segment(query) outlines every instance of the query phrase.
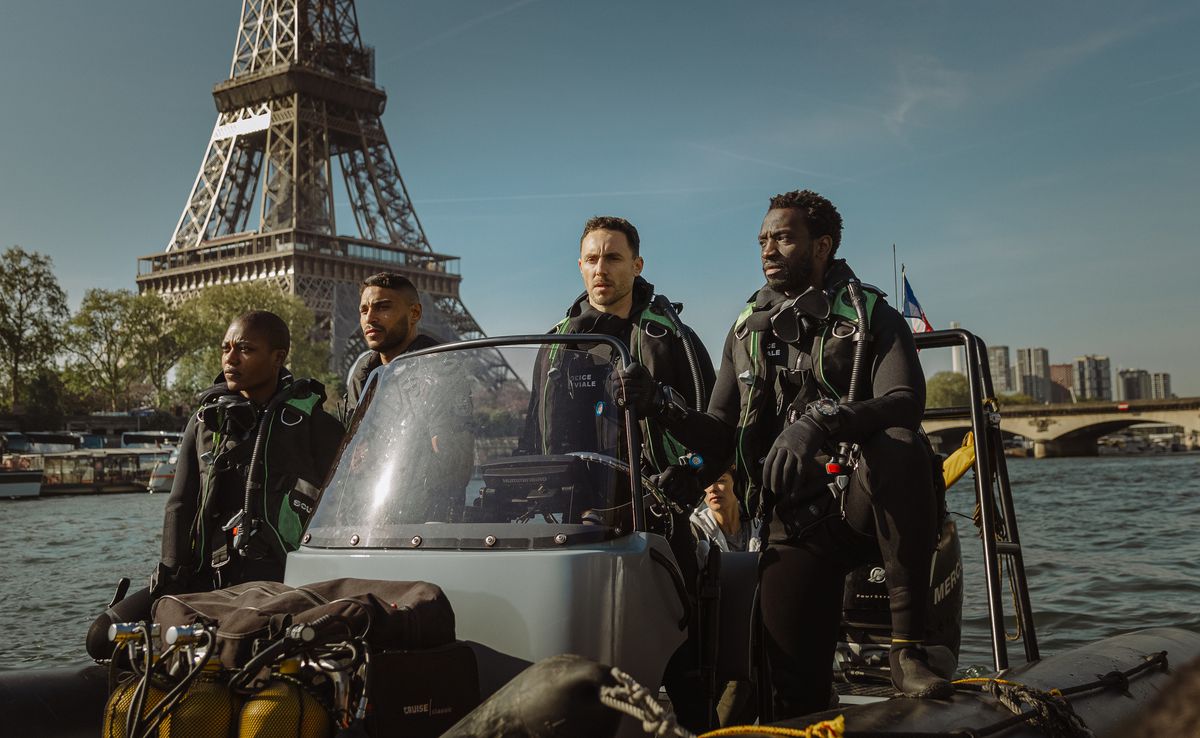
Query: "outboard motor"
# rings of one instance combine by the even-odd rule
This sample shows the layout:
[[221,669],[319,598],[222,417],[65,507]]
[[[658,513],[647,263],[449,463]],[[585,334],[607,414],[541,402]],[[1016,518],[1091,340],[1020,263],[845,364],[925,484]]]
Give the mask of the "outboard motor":
[[[839,644],[835,657],[837,664],[836,678],[843,682],[890,681],[888,670],[888,654],[891,636],[891,615],[883,563],[872,563],[858,568],[847,576],[843,604],[843,641]],[[936,671],[950,675],[956,670],[961,637],[963,592],[961,547],[955,522],[948,516],[943,519],[942,530],[931,567],[930,594],[927,604],[925,645]]]

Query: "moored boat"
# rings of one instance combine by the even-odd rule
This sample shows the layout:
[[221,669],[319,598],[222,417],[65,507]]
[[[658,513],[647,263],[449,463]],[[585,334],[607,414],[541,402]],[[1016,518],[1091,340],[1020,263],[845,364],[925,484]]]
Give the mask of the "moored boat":
[[30,498],[39,496],[41,490],[42,476],[41,472],[37,470],[15,468],[11,469],[0,469],[0,499]]

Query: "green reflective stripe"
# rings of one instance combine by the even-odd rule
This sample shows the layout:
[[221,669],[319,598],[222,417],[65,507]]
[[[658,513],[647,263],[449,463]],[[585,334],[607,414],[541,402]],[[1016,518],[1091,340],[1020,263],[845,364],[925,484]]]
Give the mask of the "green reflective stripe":
[[[272,530],[284,551],[291,550],[286,543],[279,529],[271,523],[268,513],[267,499],[270,475],[268,462],[271,445],[271,436],[274,425],[274,416],[264,419],[268,423],[267,436],[264,444],[263,457],[262,504],[263,518],[266,526]],[[247,515],[251,515],[251,511],[246,511]]]
[[643,310],[638,319],[639,327],[643,326],[649,322],[656,323],[664,327],[670,332],[678,335],[679,331],[672,321],[665,316],[658,313],[648,307]]
[[[751,480],[750,468],[745,459],[744,439],[748,424],[748,420],[754,401],[754,393],[758,383],[761,333],[755,332],[750,335],[749,355],[751,362],[751,384],[747,392],[741,419],[735,457],[738,468],[747,480]],[[741,381],[739,377],[736,381]]]
[[830,392],[833,399],[839,399],[841,395],[826,378],[823,367],[825,336],[830,329],[828,328],[818,337],[818,342],[817,355],[818,359],[817,364],[817,374],[821,381]]
[[[853,305],[849,303],[848,291],[844,286],[836,295],[832,302],[832,314],[856,324],[858,317]],[[871,316],[879,297],[877,293],[870,289],[862,288],[867,319],[867,329],[870,329]]]
[[307,416],[312,414],[314,408],[320,400],[320,396],[316,393],[312,393],[307,396],[302,398],[293,398],[288,400],[285,404],[292,407]]
[[734,326],[734,331],[735,333],[740,330],[746,321],[753,312],[754,306],[754,300],[752,299],[745,307],[736,320]]

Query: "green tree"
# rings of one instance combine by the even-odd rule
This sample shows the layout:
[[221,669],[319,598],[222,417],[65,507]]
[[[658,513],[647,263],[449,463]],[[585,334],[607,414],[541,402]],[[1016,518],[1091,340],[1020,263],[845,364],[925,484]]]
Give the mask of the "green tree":
[[75,381],[89,383],[100,389],[108,410],[128,409],[128,391],[130,383],[139,378],[134,353],[135,338],[139,332],[148,329],[136,322],[134,310],[136,295],[129,290],[88,289],[78,310],[69,320],[65,348],[76,360]]
[[180,361],[176,373],[176,387],[182,391],[194,393],[210,385],[221,369],[220,344],[229,325],[238,315],[254,310],[266,310],[277,314],[288,324],[291,335],[291,348],[287,365],[296,376],[316,378],[329,386],[335,379],[329,371],[329,349],[327,341],[318,339],[313,313],[298,297],[282,293],[276,288],[260,281],[234,285],[224,285],[207,288],[180,306],[182,327],[180,332],[188,349]]
[[157,293],[149,292],[134,296],[130,306],[130,322],[137,327],[134,333],[132,347],[133,360],[139,373],[154,389],[154,406],[160,410],[169,407],[171,401],[168,384],[169,373],[187,352],[186,334],[187,322],[180,308],[167,302]]
[[930,408],[966,406],[970,400],[969,384],[966,376],[955,372],[943,371],[935,374],[926,383],[926,405]]
[[34,252],[27,252],[17,245],[0,254],[0,346],[9,384],[7,400],[14,411],[19,405],[23,373],[40,366],[57,353],[61,326],[68,314],[66,297],[53,272],[51,258]]

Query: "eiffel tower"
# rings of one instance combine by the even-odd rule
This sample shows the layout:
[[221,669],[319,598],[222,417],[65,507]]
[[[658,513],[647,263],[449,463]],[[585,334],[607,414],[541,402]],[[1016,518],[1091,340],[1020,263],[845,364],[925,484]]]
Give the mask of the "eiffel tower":
[[[263,280],[301,298],[315,313],[320,331],[330,339],[333,369],[343,375],[364,346],[358,326],[359,282],[372,273],[392,270],[410,278],[424,297],[422,330],[442,340],[478,338],[484,334],[459,297],[458,258],[433,251],[412,205],[381,122],[387,94],[374,84],[374,49],[362,44],[354,0],[244,0],[229,79],[216,85],[213,90],[218,116],[194,186],[165,252],[139,258],[137,282],[141,291],[157,291],[169,300],[183,300],[210,286]],[[339,235],[335,214],[333,182],[340,174],[348,194],[356,235]],[[492,387],[516,376],[497,351],[493,362],[481,369]]]

